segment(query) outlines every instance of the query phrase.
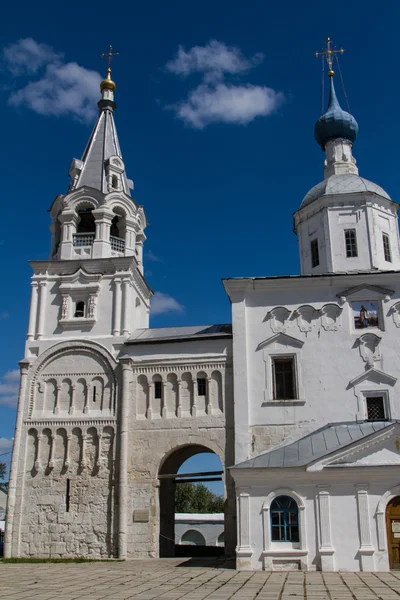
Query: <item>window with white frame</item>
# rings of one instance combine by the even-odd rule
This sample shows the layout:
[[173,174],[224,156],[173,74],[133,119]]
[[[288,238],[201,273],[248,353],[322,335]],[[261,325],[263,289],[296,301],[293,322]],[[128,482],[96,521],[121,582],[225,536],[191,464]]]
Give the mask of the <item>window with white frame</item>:
[[384,421],[388,419],[387,414],[386,403],[384,395],[374,395],[372,396],[367,396],[365,400],[366,402],[366,416],[368,421]]
[[348,258],[356,257],[358,256],[357,245],[356,234],[356,230],[354,229],[346,229],[344,232],[345,236],[346,256]]
[[273,398],[276,400],[286,400],[295,399],[297,396],[296,373],[296,365],[295,356],[281,355],[283,356],[276,356],[271,358],[272,362],[273,392]]
[[289,496],[283,495],[274,499],[270,507],[271,529],[271,542],[299,542],[299,513],[298,506],[295,500]]
[[85,316],[85,302],[80,300],[81,301],[79,301],[75,303],[74,318],[84,318]]
[[391,250],[390,245],[390,239],[388,234],[384,233],[382,235],[384,254],[385,261],[390,262],[392,262]]

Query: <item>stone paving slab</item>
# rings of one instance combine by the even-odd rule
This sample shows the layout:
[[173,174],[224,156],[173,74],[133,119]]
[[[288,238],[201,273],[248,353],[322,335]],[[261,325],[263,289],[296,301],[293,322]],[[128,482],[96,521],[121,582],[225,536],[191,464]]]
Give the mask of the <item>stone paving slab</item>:
[[0,600],[103,600],[299,600],[385,600],[400,599],[400,572],[382,573],[362,573],[240,572],[230,568],[228,564],[221,561],[217,567],[206,561],[183,559],[162,559],[142,561],[77,563],[0,564]]

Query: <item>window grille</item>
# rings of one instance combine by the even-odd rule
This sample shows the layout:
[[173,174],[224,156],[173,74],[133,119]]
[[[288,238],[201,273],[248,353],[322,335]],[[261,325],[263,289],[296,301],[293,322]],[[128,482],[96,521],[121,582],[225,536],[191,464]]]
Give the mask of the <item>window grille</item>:
[[273,373],[274,395],[274,399],[292,399],[296,398],[295,371],[294,357],[275,357],[272,361]]
[[198,396],[205,396],[206,394],[206,380],[203,376],[203,378],[197,378],[197,386]]
[[312,268],[318,267],[319,263],[319,254],[318,239],[313,239],[310,244],[311,254],[311,262]]
[[345,230],[345,237],[346,253],[346,257],[350,258],[352,257],[356,257],[358,256],[356,236],[356,230],[354,229],[347,229],[349,230]]
[[155,381],[154,384],[154,398],[157,399],[161,399],[162,397],[162,382],[160,381]]
[[384,255],[385,261],[390,262],[392,262],[389,235],[384,233],[382,235],[383,243]]
[[377,397],[366,397],[367,411],[367,417],[368,421],[379,421],[386,420],[384,401],[384,398],[381,396]]
[[272,503],[270,508],[271,516],[271,541],[280,541],[299,542],[298,506],[295,500],[288,496],[278,496]]
[[94,244],[93,243],[95,238],[95,233],[79,233],[73,235],[73,246],[76,247],[90,246]]
[[110,236],[111,250],[123,253],[125,250],[125,240],[122,239],[118,237],[112,236]]

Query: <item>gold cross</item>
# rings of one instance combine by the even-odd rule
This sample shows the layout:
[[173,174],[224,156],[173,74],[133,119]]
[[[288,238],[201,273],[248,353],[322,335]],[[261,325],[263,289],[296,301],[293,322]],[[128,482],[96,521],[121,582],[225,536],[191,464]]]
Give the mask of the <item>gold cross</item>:
[[326,40],[326,46],[327,46],[326,50],[314,53],[316,57],[326,58],[329,68],[328,74],[331,78],[334,74],[334,72],[332,68],[334,55],[339,53],[344,54],[344,48],[336,49],[332,49],[331,44],[331,39],[328,37]]
[[107,57],[108,65],[108,69],[112,69],[111,68],[112,57],[120,55],[118,51],[112,52],[113,49],[111,44],[109,47],[108,53],[102,53],[101,56],[102,58]]

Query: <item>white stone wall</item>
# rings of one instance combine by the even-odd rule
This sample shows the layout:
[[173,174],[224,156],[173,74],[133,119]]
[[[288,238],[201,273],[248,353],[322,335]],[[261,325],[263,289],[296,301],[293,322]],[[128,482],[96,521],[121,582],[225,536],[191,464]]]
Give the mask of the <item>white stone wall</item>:
[[[245,569],[285,570],[364,571],[389,571],[389,565],[384,514],[386,506],[385,496],[392,488],[397,493],[396,469],[381,467],[379,478],[371,478],[370,473],[352,469],[348,472],[324,473],[317,476],[302,469],[268,469],[268,476],[248,472],[246,476],[240,474],[236,483],[238,506],[242,506],[242,512],[248,510],[248,532],[239,513],[238,518],[246,535],[243,546],[238,546],[238,568]],[[269,507],[274,498],[284,494],[295,499],[299,507],[300,543],[282,542],[272,542]],[[383,515],[379,515],[382,501],[384,502]]]
[[[242,401],[235,412],[235,462],[240,462],[286,440],[291,436],[298,438],[329,422],[365,420],[366,416],[364,393],[374,391],[388,395],[388,416],[393,419],[400,419],[400,403],[397,389],[400,370],[398,359],[399,345],[399,323],[397,310],[400,292],[400,277],[396,274],[377,274],[329,277],[273,279],[225,283],[231,290],[233,312],[234,386]],[[284,354],[296,357],[298,397],[293,401],[277,401],[273,399],[271,357]],[[380,327],[371,329],[354,329],[351,302],[369,300],[378,302],[381,313]],[[366,348],[369,338],[363,338],[364,333],[373,334],[371,348]],[[284,307],[282,313],[276,311],[277,307]]]

